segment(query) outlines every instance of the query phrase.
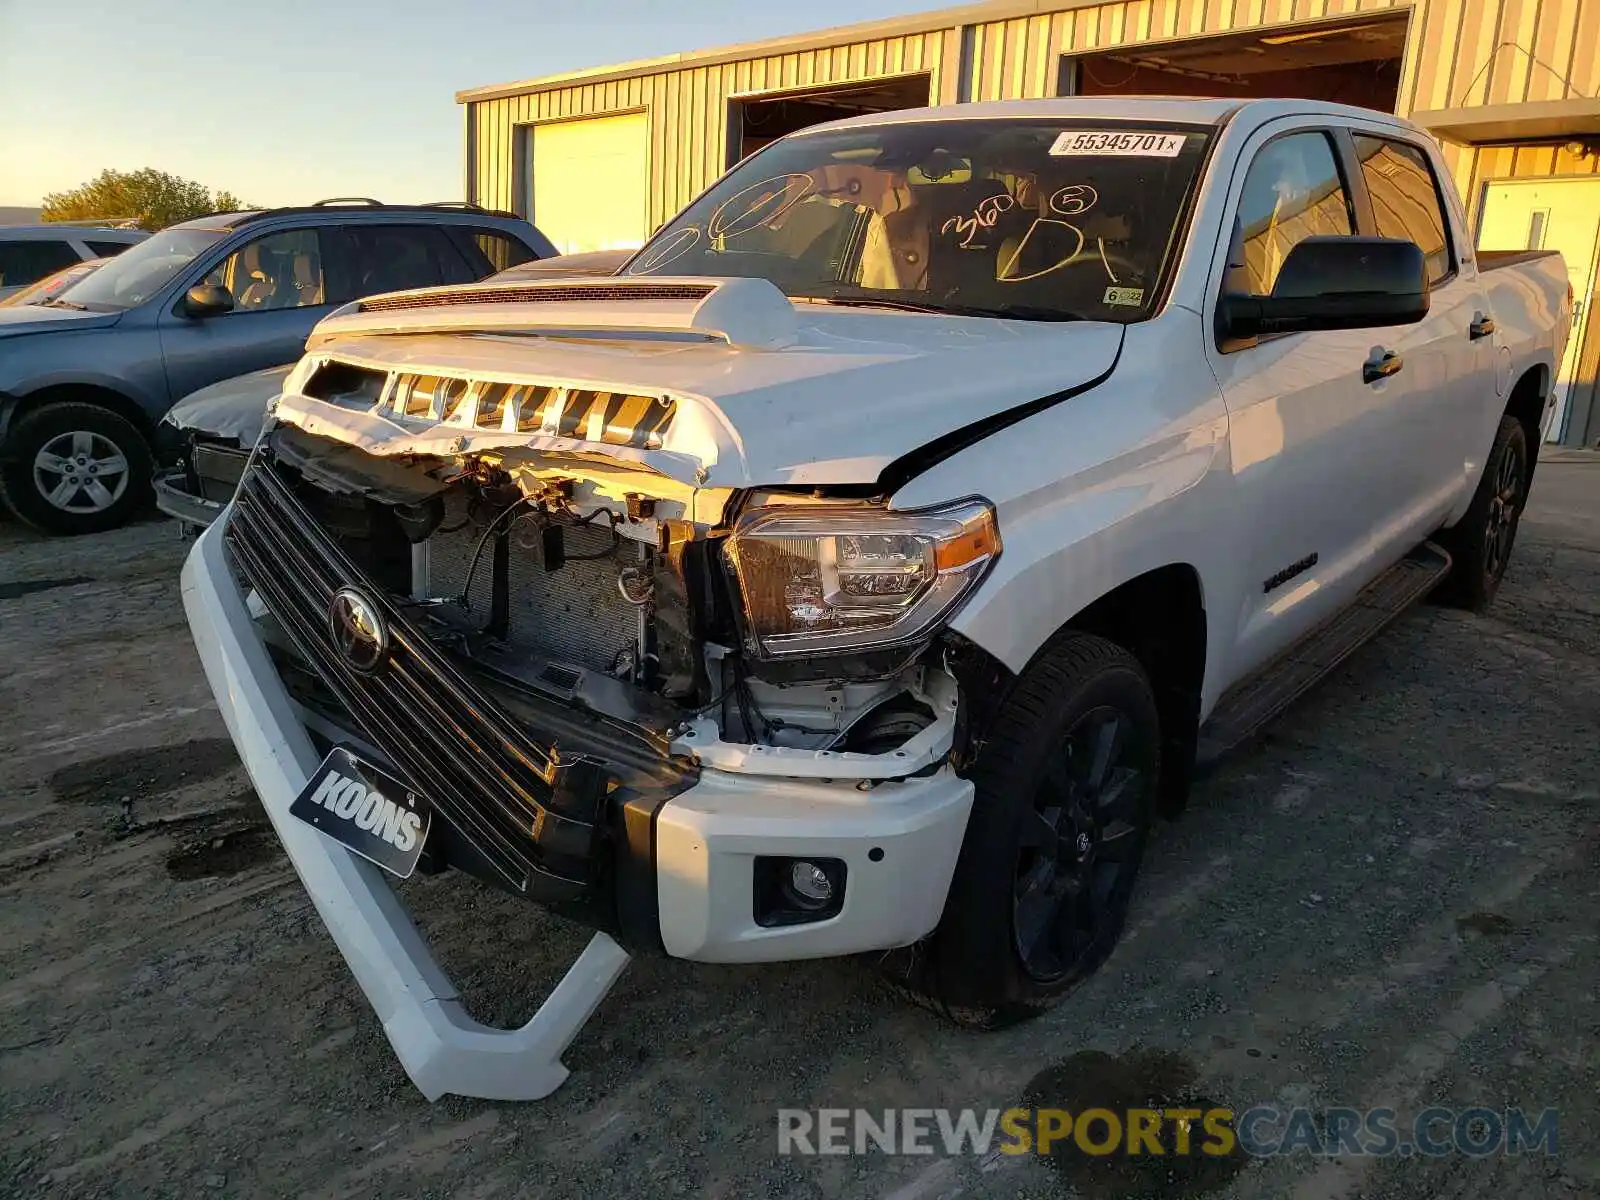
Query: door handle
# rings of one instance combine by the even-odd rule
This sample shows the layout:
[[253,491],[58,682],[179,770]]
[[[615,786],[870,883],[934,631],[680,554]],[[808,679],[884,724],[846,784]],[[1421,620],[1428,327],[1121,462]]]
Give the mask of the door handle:
[[1469,340],[1477,340],[1495,333],[1496,325],[1492,318],[1481,313],[1477,313],[1469,326]]
[[1403,368],[1403,358],[1393,351],[1376,348],[1363,365],[1363,379],[1365,383],[1374,383],[1398,373]]

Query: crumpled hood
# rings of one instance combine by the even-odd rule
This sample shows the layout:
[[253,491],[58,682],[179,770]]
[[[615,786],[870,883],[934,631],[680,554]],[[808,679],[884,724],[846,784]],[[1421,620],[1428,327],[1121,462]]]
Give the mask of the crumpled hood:
[[88,312],[57,306],[21,305],[0,308],[0,338],[4,338],[42,332],[78,331],[115,325],[123,314],[119,312],[109,313]]
[[[428,314],[429,330],[367,332],[354,320],[324,322],[278,406],[278,419],[382,454],[461,453],[519,448],[589,453],[638,463],[685,482],[714,487],[872,483],[897,459],[961,433],[980,437],[985,426],[1053,397],[1092,385],[1109,374],[1121,349],[1123,326],[1096,322],[1043,323],[795,304],[787,327],[770,312],[760,314],[766,349],[694,334],[705,324],[679,314],[661,324],[671,335],[642,331],[632,315],[628,332],[563,318],[568,306],[552,303],[538,326],[520,330],[501,319],[473,328],[454,317]],[[400,386],[411,376],[534,385],[584,400],[584,414],[566,422],[548,409],[518,429],[513,418],[496,415],[485,428],[469,403],[443,402],[429,414],[405,415]],[[390,376],[386,403],[352,406],[335,396],[317,400],[301,393],[321,362],[331,360],[381,370]],[[630,401],[656,398],[668,412],[657,437],[642,438],[625,426],[613,437]],[[570,414],[576,399],[552,402]]]
[[286,379],[295,366],[291,363],[223,380],[194,392],[173,406],[164,417],[165,422],[180,428],[217,436],[235,438],[245,445],[254,444],[265,421],[267,405],[281,393]]

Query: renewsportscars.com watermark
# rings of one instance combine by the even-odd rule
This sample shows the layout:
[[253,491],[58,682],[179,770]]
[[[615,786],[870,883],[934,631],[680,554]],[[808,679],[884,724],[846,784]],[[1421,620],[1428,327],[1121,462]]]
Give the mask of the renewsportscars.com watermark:
[[922,1155],[1052,1154],[1075,1151],[1090,1156],[1246,1156],[1266,1158],[1297,1154],[1327,1157],[1442,1157],[1455,1154],[1477,1157],[1557,1152],[1557,1111],[1549,1108],[1532,1115],[1519,1108],[1427,1108],[1403,1119],[1395,1109],[1321,1108],[1259,1106],[1240,1112],[1227,1108],[1087,1108],[1077,1112],[1057,1108],[959,1109],[779,1109],[777,1127],[778,1153],[813,1155],[887,1154]]

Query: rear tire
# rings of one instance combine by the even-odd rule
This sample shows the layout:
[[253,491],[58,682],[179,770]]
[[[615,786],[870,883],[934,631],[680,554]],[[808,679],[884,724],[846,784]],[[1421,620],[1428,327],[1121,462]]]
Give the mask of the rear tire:
[[1437,539],[1452,556],[1452,568],[1432,597],[1439,603],[1477,613],[1485,611],[1496,594],[1508,565],[1526,499],[1529,476],[1529,450],[1525,429],[1518,419],[1503,416],[1477,488],[1466,514],[1454,527],[1443,532]]
[[0,497],[22,521],[46,533],[72,535],[100,532],[124,525],[147,501],[151,493],[152,462],[148,445],[139,430],[125,418],[96,404],[69,402],[45,405],[26,413],[14,423],[0,452]]
[[1157,789],[1161,739],[1156,704],[1148,677],[1134,656],[1103,638],[1075,633],[1061,637],[1024,671],[997,715],[971,772],[977,793],[940,925],[929,939],[886,960],[892,981],[960,1025],[997,1028],[1037,1015],[1058,1003],[1108,957],[1122,928],[1149,833]]

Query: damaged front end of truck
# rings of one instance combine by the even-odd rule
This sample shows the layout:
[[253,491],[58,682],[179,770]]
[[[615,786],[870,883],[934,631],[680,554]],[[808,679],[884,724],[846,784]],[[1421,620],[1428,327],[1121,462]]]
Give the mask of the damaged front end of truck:
[[[185,596],[204,663],[270,816],[413,1078],[425,1092],[536,1098],[561,1082],[560,1054],[633,952],[706,961],[765,961],[890,949],[922,938],[937,923],[973,793],[949,761],[961,743],[960,646],[944,627],[1002,552],[994,512],[981,497],[900,512],[862,465],[765,470],[720,405],[689,388],[653,386],[649,363],[702,356],[708,376],[726,372],[725,356],[791,344],[795,309],[764,280],[569,284],[377,298],[324,322],[276,403],[227,516],[202,537],[185,572]],[[374,863],[397,875],[457,870],[576,919],[597,931],[591,947],[524,1030],[494,1032],[472,1022]],[[399,828],[400,802],[421,814],[423,837],[364,842]]]

